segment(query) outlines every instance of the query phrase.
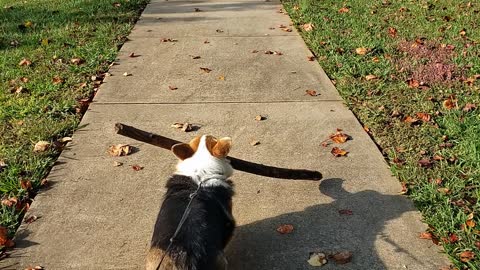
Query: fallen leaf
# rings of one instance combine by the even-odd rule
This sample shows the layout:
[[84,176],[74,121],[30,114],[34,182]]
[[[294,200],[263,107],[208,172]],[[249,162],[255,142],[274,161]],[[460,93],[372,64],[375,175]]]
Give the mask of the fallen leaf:
[[179,89],[175,86],[169,86],[171,85],[168,86],[170,90],[176,90]]
[[193,131],[192,130],[192,125],[187,122],[186,122],[183,124],[182,131],[187,132]]
[[353,214],[352,210],[346,209],[342,209],[338,211],[340,215],[353,215]]
[[429,122],[431,119],[431,115],[427,113],[416,113],[417,118],[423,121],[424,122]]
[[218,78],[218,80],[220,80],[224,81],[225,80],[225,76],[224,75],[220,75]]
[[283,55],[283,53],[279,51],[274,51],[273,54],[276,55]]
[[37,265],[37,266],[25,268],[24,270],[42,270],[46,269],[42,266]]
[[321,144],[321,146],[326,147],[330,144],[326,141],[323,141]]
[[207,40],[206,40],[202,43],[207,44],[211,43]]
[[434,155],[433,158],[433,160],[438,161],[439,161],[446,159],[442,156],[438,155]]
[[370,75],[366,75],[365,78],[367,81],[374,80],[374,79],[378,79],[379,78],[375,75],[371,74]]
[[30,180],[22,180],[24,179],[20,180],[20,184],[21,188],[25,190],[29,190],[32,189],[32,185]]
[[477,105],[476,104],[468,103],[467,103],[462,110],[465,112],[468,112],[477,108]]
[[349,12],[349,8],[344,6],[344,7],[341,8],[337,11],[340,13],[348,13]]
[[396,37],[397,33],[397,29],[392,27],[389,27],[388,32],[391,37]]
[[255,120],[257,121],[261,121],[266,119],[267,118],[261,115],[257,115],[256,117],[255,115]]
[[265,51],[264,50],[264,54],[274,54],[274,52],[269,50]]
[[407,183],[403,182],[401,184],[402,188],[400,192],[398,193],[402,195],[409,193],[408,192],[408,188]]
[[409,88],[418,88],[420,86],[420,82],[417,80],[413,79],[409,79],[405,82],[407,82]]
[[3,199],[1,202],[1,204],[6,206],[11,207],[17,204],[18,203],[18,199],[15,197],[11,197],[7,199]]
[[313,56],[307,56],[307,60],[310,61],[315,61],[315,58],[317,57]]
[[2,226],[0,226],[0,246],[8,247],[12,247],[14,246],[14,242],[12,240],[8,239],[8,232],[6,228]]
[[114,7],[118,7],[117,8],[121,6],[121,4],[117,2],[115,2],[112,4]]
[[216,32],[219,33],[223,33],[224,31],[220,29],[216,29]]
[[200,12],[203,11],[199,8],[194,8],[194,12]]
[[260,51],[256,50],[253,50],[250,52],[254,53],[258,53]]
[[427,168],[431,168],[433,165],[432,161],[428,159],[422,159],[418,161],[418,164],[421,166],[419,167]]
[[289,224],[282,224],[284,225],[280,225],[276,230],[278,233],[283,234],[288,234],[292,233],[294,229],[293,225]]
[[55,85],[63,83],[64,80],[58,76],[54,76],[52,80],[53,84]]
[[139,165],[133,165],[131,166],[134,171],[139,171],[143,169],[143,167]]
[[290,28],[279,28],[282,30],[286,32],[291,32],[294,31]]
[[453,233],[449,234],[449,235],[448,239],[450,243],[454,243],[458,241],[459,239],[457,235]]
[[472,228],[476,226],[476,224],[474,220],[473,221],[474,215],[473,213],[470,213],[468,216],[465,224],[469,227]]
[[463,251],[459,256],[461,261],[465,263],[469,262],[471,260],[475,257],[475,253],[471,251]]
[[360,48],[356,48],[356,50],[355,50],[357,54],[361,55],[365,55],[367,53],[368,49],[363,47],[358,47]]
[[133,75],[132,74],[127,72],[124,72],[122,75],[126,77],[129,76]]
[[255,146],[260,144],[260,141],[256,140],[252,141],[250,143],[251,146]]
[[51,145],[51,143],[47,141],[40,141],[36,143],[33,150],[35,152],[43,152],[47,150],[48,150]]
[[407,123],[414,124],[414,123],[418,123],[419,120],[410,116],[406,116],[403,121]]
[[313,96],[317,96],[320,94],[316,94],[318,93],[314,90],[306,90],[306,95]]
[[311,266],[322,266],[326,264],[328,262],[324,253],[316,252],[311,252],[307,261]]
[[112,156],[125,156],[130,154],[132,149],[131,150],[131,146],[127,144],[117,144],[115,145],[111,145],[108,150],[108,153]]
[[122,166],[124,164],[122,162],[114,161],[113,166],[116,167]]
[[466,34],[466,29],[461,29],[463,30],[459,31],[459,33],[461,36],[465,36]]
[[176,42],[179,40],[175,39],[167,38],[163,38],[162,37],[161,42]]
[[26,77],[21,77],[20,80],[21,81],[24,83],[26,83],[30,80]]
[[419,237],[420,239],[424,239],[431,240],[433,237],[432,233],[428,232],[423,232],[421,233],[420,233]]
[[45,178],[41,180],[40,185],[43,187],[47,186],[49,184],[48,179]]
[[338,264],[345,264],[351,262],[352,258],[352,252],[348,251],[341,251],[343,252],[338,252],[332,255],[331,258]]
[[210,73],[212,70],[208,68],[204,67],[200,67],[200,69],[206,73]]
[[30,21],[25,21],[23,25],[27,28],[29,28],[33,26],[33,23]]
[[333,147],[331,151],[332,154],[336,157],[346,156],[349,153],[345,150],[337,147]]
[[194,59],[199,59],[202,57],[200,56],[191,56],[193,60]]
[[313,30],[314,29],[314,25],[311,23],[306,23],[308,24],[303,24],[302,26],[304,30],[308,32]]
[[71,61],[70,62],[75,65],[79,65],[83,63],[84,61],[80,58],[73,58],[69,60]]
[[443,107],[449,110],[455,108],[456,106],[455,101],[451,98],[449,98],[443,101]]
[[133,52],[132,52],[128,55],[130,58],[134,58],[140,56],[138,55],[137,55]]
[[33,63],[31,61],[25,58],[23,58],[19,63],[20,66],[29,66]]
[[29,224],[37,220],[38,218],[37,216],[33,215],[32,215],[27,218],[25,218],[25,222]]
[[451,192],[449,188],[438,188],[437,191],[443,194],[450,194]]
[[341,132],[342,131],[338,131],[334,134],[330,135],[330,137],[329,137],[333,142],[338,143],[345,143],[350,137],[350,136]]

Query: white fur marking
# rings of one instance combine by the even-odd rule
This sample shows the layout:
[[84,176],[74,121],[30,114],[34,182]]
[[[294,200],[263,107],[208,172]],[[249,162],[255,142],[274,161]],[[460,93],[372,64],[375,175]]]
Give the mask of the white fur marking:
[[204,187],[223,186],[230,186],[224,181],[233,174],[233,169],[227,159],[214,157],[208,150],[206,144],[206,137],[205,135],[201,137],[197,150],[193,156],[178,163],[176,174],[188,176],[198,183],[208,179],[209,181],[205,182]]

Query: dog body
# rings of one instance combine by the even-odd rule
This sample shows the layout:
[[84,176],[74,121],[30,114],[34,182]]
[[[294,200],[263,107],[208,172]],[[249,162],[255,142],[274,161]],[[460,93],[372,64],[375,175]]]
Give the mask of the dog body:
[[[232,143],[229,138],[216,139],[210,136],[202,136],[194,139],[188,144],[178,144],[171,147],[174,153],[180,160],[177,166],[177,171],[167,182],[166,186],[167,190],[154,229],[150,250],[147,256],[146,269],[151,270],[159,269],[166,270],[223,270],[227,268],[227,264],[223,251],[233,234],[235,223],[231,213],[232,209],[231,200],[234,193],[232,183],[227,179],[234,172],[226,158]],[[174,235],[190,200],[191,195],[198,190],[197,194],[192,200],[188,216],[170,245],[170,240]]]

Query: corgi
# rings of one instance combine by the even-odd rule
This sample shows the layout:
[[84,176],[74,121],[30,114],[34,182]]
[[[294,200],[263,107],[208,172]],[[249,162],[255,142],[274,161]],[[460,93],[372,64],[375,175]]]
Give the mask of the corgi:
[[[171,150],[179,160],[176,171],[168,180],[166,186],[167,190],[156,221],[150,247],[146,260],[146,270],[227,270],[227,261],[223,251],[234,233],[235,221],[232,215],[232,208],[233,184],[228,178],[233,174],[233,169],[226,157],[231,149],[231,139],[227,137],[219,139],[207,135],[192,139],[188,144],[180,143],[173,146]],[[169,241],[174,235],[189,203],[191,196],[198,189],[197,195],[193,197],[189,211],[184,222],[172,242]]]

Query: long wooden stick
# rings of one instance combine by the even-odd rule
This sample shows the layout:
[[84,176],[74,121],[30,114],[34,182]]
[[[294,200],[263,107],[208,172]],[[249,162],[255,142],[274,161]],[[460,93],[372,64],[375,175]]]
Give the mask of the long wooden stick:
[[[233,168],[245,172],[268,177],[284,179],[303,180],[322,180],[322,173],[315,171],[300,169],[294,169],[282,168],[264,165],[243,160],[232,157],[227,157],[230,161]],[[127,137],[169,150],[174,144],[181,143],[179,141],[145,131],[120,123],[115,123],[115,129],[116,133]]]

